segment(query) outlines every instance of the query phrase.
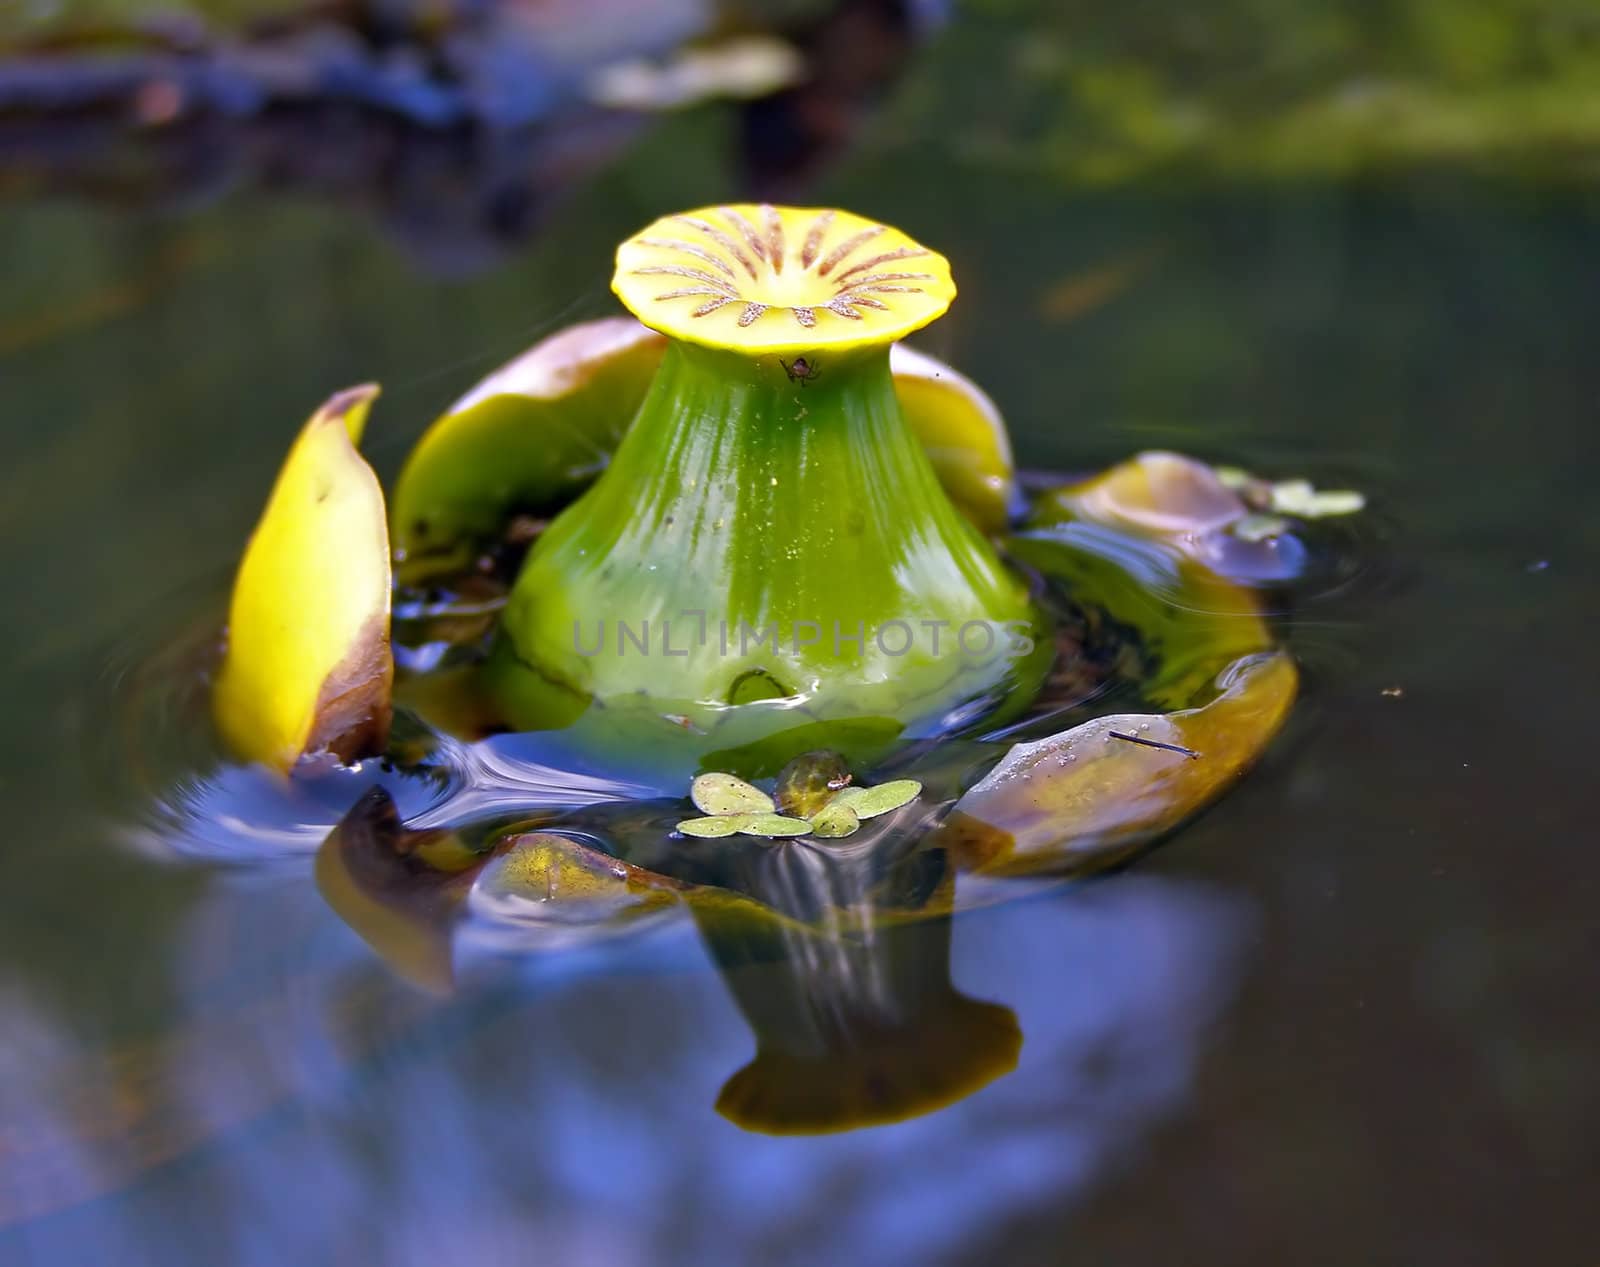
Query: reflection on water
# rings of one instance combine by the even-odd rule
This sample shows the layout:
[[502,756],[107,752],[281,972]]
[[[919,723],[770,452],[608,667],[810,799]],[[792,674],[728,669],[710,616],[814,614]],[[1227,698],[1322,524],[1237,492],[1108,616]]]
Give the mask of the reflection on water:
[[885,901],[906,912],[952,907],[956,875],[945,851],[912,849],[888,860],[870,848],[843,853],[786,842],[773,849],[748,852],[739,864],[749,891],[792,922],[736,920],[714,909],[696,908],[697,919],[708,948],[757,1039],[756,1057],[724,1085],[716,1105],[727,1118],[750,1129],[782,1134],[833,1131],[902,1120],[958,1100],[1014,1068],[1021,1037],[1010,1009],[969,998],[951,986],[949,958],[951,915],[894,922],[879,909]]
[[[896,964],[857,950],[770,963],[740,956],[710,933],[710,957],[681,921],[622,952],[473,958],[457,995],[445,1000],[398,985],[359,941],[328,917],[303,874],[215,882],[172,946],[170,970],[183,993],[171,1031],[103,1053],[11,986],[1,995],[9,1041],[0,1053],[0,1132],[9,1153],[0,1199],[4,1223],[100,1197],[93,1206],[0,1231],[5,1261],[112,1261],[135,1264],[361,1261],[408,1264],[525,1262],[532,1245],[542,1260],[564,1262],[761,1261],[781,1245],[799,1261],[842,1261],[850,1248],[871,1244],[896,1261],[925,1261],[1042,1202],[1067,1203],[1137,1154],[1142,1137],[1183,1100],[1206,1028],[1233,991],[1248,911],[1208,887],[1127,875],[1009,908],[1004,923],[980,913],[893,952]],[[713,1113],[730,1073],[749,1063],[754,1025],[761,1054],[798,1037],[788,1020],[772,1030],[769,1000],[799,996],[837,1043],[840,1016],[918,1016],[929,999],[992,998],[995,1018],[1009,1009],[1024,1037],[1017,1071],[943,1112],[874,1131],[762,1142]],[[173,1211],[204,1207],[204,1237]],[[727,975],[739,1005],[704,966],[709,956]]]
[[[595,179],[653,130],[653,112],[725,97],[741,101],[739,161],[752,185],[774,196],[844,148],[886,86],[898,77],[922,27],[933,25],[944,4],[874,0],[730,6],[707,0],[567,0],[420,3],[396,0],[385,5],[280,5],[275,20],[207,31],[202,24],[108,23],[83,35],[91,56],[72,39],[10,40],[0,13],[0,147],[8,161],[0,193],[48,191],[135,209],[193,206],[245,186],[325,200],[368,216],[431,273],[456,275],[488,268],[548,224],[568,196]],[[40,5],[34,23],[72,30],[74,13]],[[698,54],[693,73],[672,72],[686,46]],[[756,45],[769,50],[759,65],[747,50]],[[607,83],[633,85],[621,97]]]
[[[623,933],[646,934],[691,915],[712,961],[757,1040],[754,1058],[727,1079],[714,1103],[723,1117],[753,1132],[806,1136],[902,1122],[954,1104],[1014,1070],[1024,1038],[1012,1008],[962,992],[951,980],[952,915],[1006,891],[993,875],[1075,875],[1124,857],[1173,828],[1238,776],[1276,731],[1294,693],[1294,670],[1271,645],[1253,592],[1191,565],[1158,543],[1104,529],[1072,545],[1042,517],[1010,544],[1062,608],[1066,663],[1035,703],[1055,728],[1106,680],[1176,713],[1103,715],[1025,749],[958,734],[905,746],[890,758],[921,793],[844,842],[678,838],[682,796],[573,759],[567,730],[456,740],[402,710],[388,755],[344,768],[331,760],[310,762],[291,779],[212,757],[158,797],[157,814],[134,840],[150,856],[282,870],[314,848],[313,879],[324,902],[403,981],[443,1000],[469,981],[474,948],[531,957],[578,956]],[[120,697],[118,713],[156,705],[160,720],[183,732],[205,731],[208,692],[157,681],[153,698]],[[1119,720],[1129,727],[1182,727],[1182,759],[1108,743]],[[384,1032],[358,1026],[341,1046],[361,1051]],[[294,1094],[261,1075],[248,1078],[258,1097]],[[149,1156],[158,1161],[190,1144],[181,1131]],[[224,1108],[248,1117],[264,1106],[249,1096]]]

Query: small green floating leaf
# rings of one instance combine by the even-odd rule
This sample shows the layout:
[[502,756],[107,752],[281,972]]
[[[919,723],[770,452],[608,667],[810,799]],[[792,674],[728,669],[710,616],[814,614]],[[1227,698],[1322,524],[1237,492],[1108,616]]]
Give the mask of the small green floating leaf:
[[810,819],[826,806],[836,793],[850,784],[852,779],[850,769],[839,754],[824,749],[805,753],[788,763],[778,775],[775,795],[778,808],[783,814]]
[[1292,525],[1283,516],[1259,513],[1254,513],[1244,517],[1232,525],[1231,530],[1234,536],[1246,542],[1256,543],[1282,536],[1291,530]]
[[915,799],[922,791],[922,784],[915,780],[901,779],[870,787],[852,787],[840,792],[830,804],[847,806],[860,819],[864,820],[897,810]]
[[793,45],[770,35],[733,35],[713,45],[680,50],[661,63],[640,57],[603,66],[587,80],[586,94],[595,104],[611,109],[638,111],[673,111],[719,98],[747,100],[763,97],[794,84],[806,77],[807,65]]
[[742,834],[767,837],[795,837],[810,834],[812,830],[811,824],[805,820],[774,814],[751,814],[738,816],[736,830]]
[[1365,499],[1360,492],[1352,490],[1316,490],[1309,481],[1298,479],[1274,484],[1271,488],[1271,508],[1280,513],[1308,519],[1355,514],[1365,508]]
[[755,786],[730,774],[709,771],[696,777],[691,786],[690,797],[697,808],[707,815],[758,814],[769,815],[774,813],[776,806],[772,798]]
[[1319,490],[1307,479],[1295,478],[1273,482],[1264,480],[1238,467],[1215,467],[1212,472],[1223,486],[1236,492],[1254,509],[1302,519],[1313,519],[1354,514],[1366,509],[1366,497],[1357,490]]
[[835,801],[816,812],[810,819],[813,835],[823,839],[837,839],[847,837],[855,833],[860,828],[861,816],[849,805]]
[[676,830],[683,835],[700,838],[713,838],[729,836],[742,829],[752,820],[752,816],[744,814],[723,814],[686,820],[676,824]]

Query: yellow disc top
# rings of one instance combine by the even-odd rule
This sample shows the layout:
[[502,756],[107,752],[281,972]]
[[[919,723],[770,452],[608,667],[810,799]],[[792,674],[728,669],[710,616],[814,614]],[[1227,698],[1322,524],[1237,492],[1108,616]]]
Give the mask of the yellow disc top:
[[896,229],[840,210],[740,204],[705,208],[661,218],[620,245],[612,289],[641,322],[673,338],[754,355],[861,347],[894,342],[934,321],[946,311],[956,292],[947,260]]

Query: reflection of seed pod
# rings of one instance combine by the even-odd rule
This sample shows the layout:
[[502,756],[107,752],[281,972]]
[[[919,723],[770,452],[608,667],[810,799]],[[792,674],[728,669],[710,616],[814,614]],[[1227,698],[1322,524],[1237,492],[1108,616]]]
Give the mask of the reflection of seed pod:
[[868,936],[846,935],[820,912],[865,909],[866,894],[924,892],[931,908],[947,909],[954,878],[943,855],[919,850],[893,858],[809,849],[753,851],[740,885],[790,918],[759,926],[696,909],[697,922],[757,1040],[754,1060],[729,1078],[716,1101],[719,1113],[746,1129],[777,1134],[811,1134],[903,1120],[954,1102],[1014,1068],[1022,1041],[1015,1016],[1007,1007],[968,998],[950,980],[950,919],[935,915],[916,923],[879,923]]

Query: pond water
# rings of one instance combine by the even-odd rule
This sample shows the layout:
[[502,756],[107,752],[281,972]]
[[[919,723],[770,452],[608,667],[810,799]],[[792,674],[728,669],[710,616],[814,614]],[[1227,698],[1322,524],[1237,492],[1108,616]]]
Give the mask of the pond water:
[[1584,1264],[1600,1242],[1600,1012],[1595,1005],[1600,869],[1586,788],[1600,673],[1594,656],[1600,201],[1584,184],[1513,172],[1391,171],[1385,177],[1144,181],[1089,188],[1014,149],[944,142],[968,100],[940,98],[914,67],[879,123],[802,194],[901,225],[951,256],[963,296],[924,344],[990,387],[1027,466],[1081,471],[1154,446],[1368,493],[1373,511],[1358,565],[1326,580],[1282,624],[1305,673],[1304,696],[1262,768],[1181,835],[1117,873],[961,915],[948,935],[951,980],[962,995],[1008,1009],[1023,1040],[1016,1070],[948,1108],[897,1125],[804,1139],[749,1134],[715,1112],[719,1092],[755,1049],[734,999],[784,987],[782,963],[725,980],[687,920],[626,941],[514,956],[476,945],[448,996],[403,982],[323,903],[299,846],[270,867],[180,863],[151,831],[153,796],[187,768],[190,741],[167,714],[161,654],[218,621],[234,562],[288,442],[311,405],[350,382],[384,383],[366,447],[387,478],[427,420],[485,371],[564,322],[612,310],[605,288],[613,243],[662,212],[740,195],[728,115],[707,107],[648,128],[491,270],[442,280],[354,209],[241,192],[202,209],[153,215],[35,199],[0,206],[0,484],[4,788],[12,821],[0,907],[0,1262],[126,1264],[908,1262]]

